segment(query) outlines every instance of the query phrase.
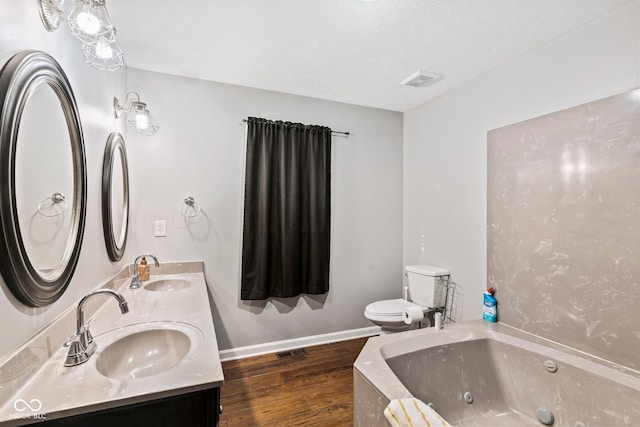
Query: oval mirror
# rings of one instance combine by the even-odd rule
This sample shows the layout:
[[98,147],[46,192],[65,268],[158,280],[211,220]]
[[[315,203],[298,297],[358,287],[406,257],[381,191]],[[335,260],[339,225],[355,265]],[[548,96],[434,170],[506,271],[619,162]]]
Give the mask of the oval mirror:
[[41,84],[33,91],[22,112],[15,149],[15,200],[21,235],[25,250],[33,267],[46,279],[55,279],[57,267],[62,263],[71,226],[72,215],[69,214],[69,204],[73,205],[73,172],[72,153],[65,118],[57,96],[49,85]]
[[13,295],[25,305],[36,307],[49,305],[58,299],[66,289],[76,268],[84,231],[86,208],[86,171],[84,143],[80,119],[74,95],[64,72],[58,63],[46,53],[37,51],[22,51],[11,58],[0,71],[0,98],[2,102],[0,116],[0,224],[2,235],[0,246],[0,272]]
[[102,174],[102,212],[104,236],[108,254],[111,261],[116,262],[122,258],[126,245],[128,229],[129,201],[129,187],[127,155],[123,137],[120,133],[114,132],[109,135],[104,154]]

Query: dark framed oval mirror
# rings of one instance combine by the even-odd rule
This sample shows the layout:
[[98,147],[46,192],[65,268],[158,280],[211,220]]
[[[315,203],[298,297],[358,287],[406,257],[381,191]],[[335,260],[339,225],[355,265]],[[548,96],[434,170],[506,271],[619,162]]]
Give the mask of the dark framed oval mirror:
[[84,142],[81,123],[75,98],[69,82],[61,66],[48,54],[38,51],[21,51],[10,58],[0,71],[0,232],[0,272],[9,290],[19,301],[28,306],[39,307],[53,303],[64,293],[75,271],[81,249],[86,217],[86,166]]
[[114,132],[109,135],[104,153],[102,175],[102,209],[103,229],[106,246],[109,257],[112,262],[117,262],[122,258],[126,245],[128,230],[129,206],[129,185],[128,166],[125,143],[121,133]]

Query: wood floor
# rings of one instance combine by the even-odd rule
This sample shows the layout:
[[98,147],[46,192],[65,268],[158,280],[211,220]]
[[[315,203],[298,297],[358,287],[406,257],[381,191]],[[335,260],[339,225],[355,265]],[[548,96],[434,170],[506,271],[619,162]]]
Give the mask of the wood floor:
[[349,341],[304,348],[305,353],[294,350],[290,356],[280,358],[275,354],[265,355],[222,363],[226,383],[221,390],[221,403],[224,409],[220,419],[220,427],[283,427],[302,426],[306,427],[319,426],[351,426],[353,422],[353,364],[367,339],[363,338]]

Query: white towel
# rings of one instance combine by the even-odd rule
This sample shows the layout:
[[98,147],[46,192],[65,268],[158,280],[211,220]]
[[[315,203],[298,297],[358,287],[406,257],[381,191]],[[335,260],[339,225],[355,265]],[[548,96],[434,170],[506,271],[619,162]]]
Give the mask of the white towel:
[[405,399],[395,399],[391,401],[384,411],[384,414],[391,425],[395,427],[452,427],[441,416],[423,402],[414,398],[407,398]]

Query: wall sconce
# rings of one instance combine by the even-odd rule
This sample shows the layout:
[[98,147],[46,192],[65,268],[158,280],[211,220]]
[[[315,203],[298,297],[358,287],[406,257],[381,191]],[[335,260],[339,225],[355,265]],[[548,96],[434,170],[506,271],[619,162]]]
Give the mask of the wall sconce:
[[59,27],[62,14],[62,11],[58,7],[62,2],[62,0],[37,0],[38,9],[40,14],[41,20],[47,31],[52,32],[56,30]]
[[[118,98],[114,96],[113,104],[115,117],[118,118],[123,112],[127,112],[127,121],[128,125],[137,131],[140,135],[148,136],[156,134],[160,126],[155,125],[154,121],[146,107],[146,103],[140,101],[139,95],[135,92],[132,91],[127,93],[126,99],[124,105],[121,105]],[[130,100],[130,95],[136,98]]]
[[[105,4],[105,0],[75,0],[74,6],[66,20],[72,34],[79,40],[84,43],[96,43],[102,37],[110,38],[111,34],[115,29],[110,20]],[[55,1],[53,0],[44,0],[47,1]]]
[[83,43],[82,50],[86,62],[100,71],[115,71],[124,65],[124,55],[116,40],[116,30],[111,22],[104,0],[74,0],[71,11],[66,19],[59,8],[65,0],[37,0],[38,7],[41,19],[46,29],[51,32],[56,30],[59,26],[61,18],[66,20],[72,34]]
[[124,55],[121,49],[115,39],[115,28],[109,38],[102,38],[95,43],[85,43],[82,47],[82,51],[85,58],[85,61],[100,71],[115,71],[124,65]]

